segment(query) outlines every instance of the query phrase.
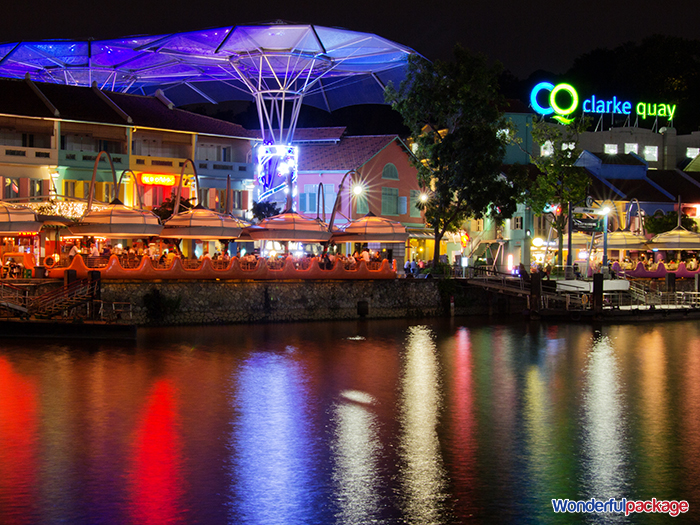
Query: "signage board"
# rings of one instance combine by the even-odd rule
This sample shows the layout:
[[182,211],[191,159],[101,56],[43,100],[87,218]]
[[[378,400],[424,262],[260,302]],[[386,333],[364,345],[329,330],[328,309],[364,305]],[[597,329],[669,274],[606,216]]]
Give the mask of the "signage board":
[[159,174],[141,173],[141,180],[142,184],[147,185],[154,185],[171,186],[175,185],[175,175],[165,174]]
[[[544,116],[553,115],[552,118],[564,124],[572,123],[573,119],[568,117],[579,107],[580,98],[575,87],[567,83],[562,83],[555,85],[549,82],[540,82],[531,90],[530,99],[532,108],[538,113]],[[649,117],[664,117],[670,121],[674,118],[677,107],[677,104],[640,101],[635,103],[627,100],[619,99],[615,95],[611,98],[602,98],[592,94],[582,102],[581,106],[584,113],[614,114],[629,115],[634,111],[638,117],[645,119]]]
[[601,220],[593,218],[572,218],[573,231],[590,232],[599,232],[603,230]]

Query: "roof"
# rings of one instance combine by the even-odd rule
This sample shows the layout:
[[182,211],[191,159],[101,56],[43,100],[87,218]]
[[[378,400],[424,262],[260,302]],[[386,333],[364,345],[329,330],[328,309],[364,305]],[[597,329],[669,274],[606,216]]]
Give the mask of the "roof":
[[403,80],[409,55],[416,54],[412,49],[373,34],[321,26],[277,22],[270,24],[233,26],[159,35],[139,35],[109,40],[53,40],[0,43],[0,76],[8,78],[24,78],[27,73],[35,81],[90,86],[94,80],[100,86],[131,93],[152,94],[161,87],[177,105],[239,99],[252,100],[251,88],[260,92],[281,89],[296,93],[305,92],[304,102],[329,111],[350,105],[364,103],[384,103],[384,86],[391,82],[397,85]]
[[639,165],[646,166],[645,162],[635,155],[631,154],[608,154],[600,152],[595,152],[587,151],[592,155],[598,158],[602,161],[602,164],[615,165]]
[[609,183],[622,192],[627,199],[636,198],[640,201],[651,202],[674,202],[674,199],[665,194],[652,185],[648,179],[627,179],[605,178]]
[[[130,125],[231,137],[252,138],[259,136],[259,132],[247,130],[240,125],[174,108],[170,109],[164,102],[153,97],[106,92],[100,92],[93,88],[44,83],[32,83],[22,80],[0,79],[0,114],[22,117],[35,117],[47,119],[67,120],[125,126]],[[131,123],[117,110],[119,109],[132,118]],[[57,117],[50,109],[49,103],[60,113]],[[110,100],[119,108],[117,109],[110,104]]]
[[300,128],[296,129],[294,134],[293,143],[298,144],[310,142],[338,142],[344,134],[347,127],[341,126],[339,127]]
[[662,188],[669,193],[676,199],[680,196],[682,200],[689,202],[700,202],[700,185],[695,183],[687,178],[680,172],[676,170],[648,170],[647,177]]
[[338,143],[330,144],[307,144],[300,148],[299,159],[299,172],[335,171],[347,171],[361,166],[394,141],[399,139],[397,135],[380,135],[378,136],[356,136],[344,137]]

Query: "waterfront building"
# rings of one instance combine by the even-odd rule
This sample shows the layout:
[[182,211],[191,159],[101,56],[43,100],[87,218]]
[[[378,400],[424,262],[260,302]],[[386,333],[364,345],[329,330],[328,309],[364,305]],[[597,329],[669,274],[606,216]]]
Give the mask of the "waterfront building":
[[[202,205],[223,212],[228,202],[234,215],[242,217],[252,205],[253,167],[250,154],[251,144],[257,140],[257,133],[248,131],[238,125],[178,109],[161,93],[151,97],[103,91],[94,86],[90,88],[36,82],[26,80],[0,80],[0,186],[3,200],[29,204],[46,214],[51,212],[39,206],[59,206],[58,214],[70,219],[83,215],[94,169],[96,173],[94,200],[109,202],[116,196],[126,205],[151,209],[161,204],[179,184],[181,173],[185,176],[183,197],[194,197],[193,171],[186,159],[194,160],[200,184],[198,198]],[[3,251],[14,250],[18,244],[38,258],[57,252],[56,237],[43,231],[41,235],[30,235],[5,240]],[[110,161],[121,185],[117,196]]]
[[[394,243],[371,243],[370,249],[383,252],[388,259],[397,259],[397,265],[402,268],[406,257],[424,259],[432,253],[432,245],[425,230],[421,211],[416,207],[422,191],[418,184],[416,168],[410,163],[410,151],[404,142],[396,135],[346,136],[344,127],[330,128],[300,129],[296,131],[294,144],[299,147],[299,157],[297,210],[309,217],[319,217],[329,222],[337,202],[333,226],[339,226],[363,217],[369,213],[403,223],[410,235],[406,245]],[[355,247],[346,247],[346,251],[353,251]]]

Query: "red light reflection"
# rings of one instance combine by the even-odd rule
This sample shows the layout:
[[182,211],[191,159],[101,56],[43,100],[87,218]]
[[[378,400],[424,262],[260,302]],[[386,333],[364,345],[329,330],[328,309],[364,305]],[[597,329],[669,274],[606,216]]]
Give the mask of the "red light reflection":
[[34,522],[29,512],[33,506],[36,483],[36,454],[35,443],[37,432],[37,389],[33,382],[17,373],[8,361],[0,356],[0,508],[8,509],[2,512],[2,522],[8,525]]
[[151,393],[147,400],[143,417],[137,429],[133,447],[132,498],[132,511],[135,523],[146,524],[164,524],[182,522],[184,518],[180,504],[184,492],[181,468],[181,450],[177,428],[178,424],[175,400],[175,389],[169,381],[162,380],[155,383]]

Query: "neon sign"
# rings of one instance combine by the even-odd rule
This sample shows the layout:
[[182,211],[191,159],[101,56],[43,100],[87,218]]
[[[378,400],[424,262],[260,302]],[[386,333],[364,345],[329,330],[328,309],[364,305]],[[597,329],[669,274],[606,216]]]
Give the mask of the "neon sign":
[[[555,85],[549,82],[541,82],[535,86],[531,92],[530,99],[531,105],[536,112],[544,116],[555,114],[552,118],[564,124],[572,123],[573,119],[568,117],[577,109],[579,102],[579,97],[577,91],[572,85],[565,83]],[[606,113],[628,115],[632,113],[633,103],[629,101],[618,100],[615,95],[610,99],[601,99],[593,95],[589,98],[584,100],[582,104],[583,113]],[[640,102],[633,106],[636,114],[643,119],[650,117],[666,117],[669,121],[674,118],[677,105],[675,104]],[[549,91],[548,106],[540,104],[538,97],[542,91]],[[565,93],[563,98],[561,93]]]
[[175,176],[167,174],[153,174],[141,173],[141,180],[142,184],[147,185],[152,185],[171,186],[175,185]]

